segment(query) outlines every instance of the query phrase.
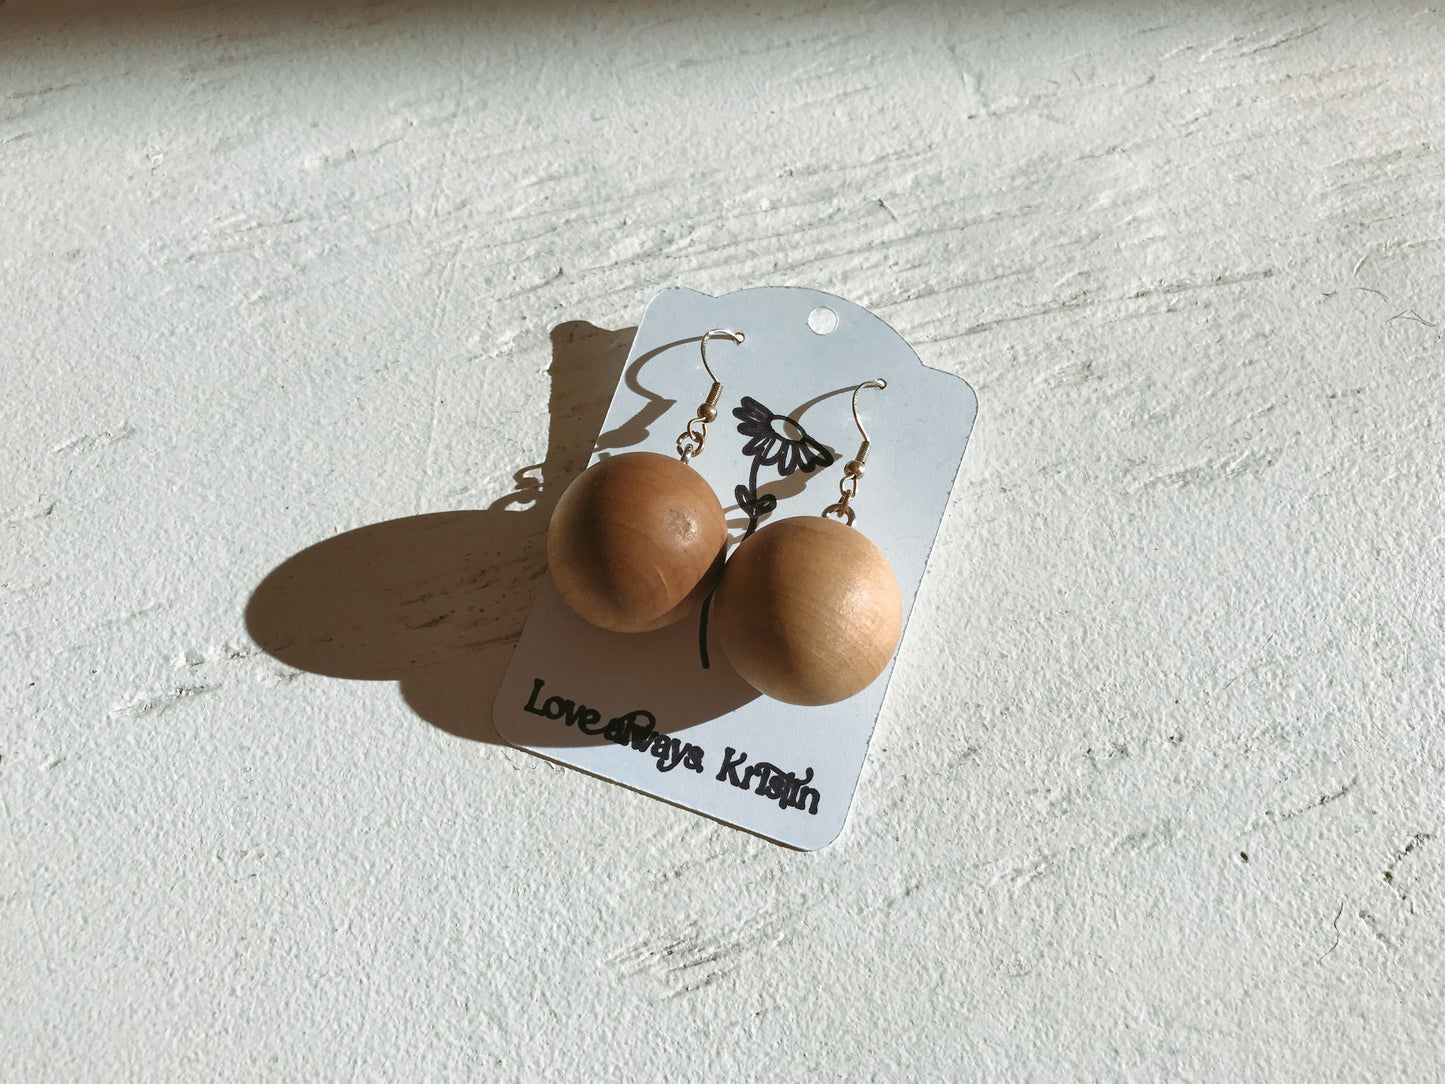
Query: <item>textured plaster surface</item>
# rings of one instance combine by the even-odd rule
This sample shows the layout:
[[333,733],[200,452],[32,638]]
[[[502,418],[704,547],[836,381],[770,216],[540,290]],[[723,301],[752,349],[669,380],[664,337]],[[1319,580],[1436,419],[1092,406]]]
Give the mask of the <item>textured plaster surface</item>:
[[[0,676],[0,1080],[23,1081],[260,1079],[1430,1081],[1441,1074],[1445,931],[1445,342],[1445,18],[1421,7],[1244,3],[1038,6],[609,3],[458,7],[441,3],[165,5],[12,2],[0,7]],[[899,660],[848,828],[826,851],[796,853],[498,744],[487,711],[539,574],[547,509],[587,455],[642,305],[666,284],[718,293],[768,283],[814,286],[871,306],[934,364],[974,384],[981,413]]]

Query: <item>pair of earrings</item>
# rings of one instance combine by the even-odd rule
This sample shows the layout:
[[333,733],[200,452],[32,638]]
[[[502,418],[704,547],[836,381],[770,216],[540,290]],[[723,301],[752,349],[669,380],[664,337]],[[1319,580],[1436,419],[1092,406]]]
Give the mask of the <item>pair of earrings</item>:
[[839,499],[818,517],[800,516],[771,522],[746,539],[726,561],[726,517],[712,488],[687,464],[702,450],[723,389],[707,362],[707,342],[715,337],[743,343],[743,333],[714,328],[702,337],[700,350],[713,387],[678,440],[678,460],[652,452],[623,452],[586,469],[566,490],[554,510],[548,532],[549,571],[563,601],[585,622],[617,632],[642,632],[664,627],[684,617],[716,588],[713,608],[721,647],[738,674],[765,695],[793,704],[820,705],[847,699],[873,682],[886,666],[901,636],[901,595],[890,565],[875,545],[853,528],[855,496],[871,444],[856,411],[859,391],[887,386],[880,378],[853,390],[853,417],[863,438],[856,456],[845,465]]

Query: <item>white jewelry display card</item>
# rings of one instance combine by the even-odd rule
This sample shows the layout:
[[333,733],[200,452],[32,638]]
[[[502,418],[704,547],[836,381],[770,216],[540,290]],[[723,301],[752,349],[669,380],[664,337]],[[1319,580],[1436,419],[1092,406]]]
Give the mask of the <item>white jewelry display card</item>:
[[[886,378],[887,390],[864,390],[857,405],[872,446],[854,504],[856,528],[878,546],[892,566],[902,595],[904,632],[899,650],[907,650],[907,621],[976,416],[976,397],[964,380],[924,366],[900,336],[874,314],[841,298],[804,288],[765,287],[714,297],[686,289],[667,289],[649,302],[591,462],[618,451],[645,450],[676,456],[675,443],[710,387],[698,346],[705,332],[720,328],[744,333],[743,344],[714,339],[707,358],[724,389],[704,450],[690,463],[714,489],[726,512],[732,546],[756,526],[789,516],[816,516],[838,499],[843,467],[860,443],[850,404],[857,384]],[[831,706],[800,707],[762,697],[733,671],[719,647],[706,605],[670,627],[639,635],[602,631],[573,616],[545,577],[494,706],[496,729],[514,745],[797,848],[814,850],[830,843],[843,829],[894,664],[861,693]]]

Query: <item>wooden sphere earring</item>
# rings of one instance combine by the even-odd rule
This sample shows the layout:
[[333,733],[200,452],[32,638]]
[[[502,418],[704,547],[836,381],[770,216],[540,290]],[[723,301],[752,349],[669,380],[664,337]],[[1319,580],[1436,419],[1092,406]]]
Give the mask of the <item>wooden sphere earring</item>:
[[879,548],[852,527],[856,512],[851,506],[871,445],[857,413],[857,395],[864,388],[886,388],[882,378],[860,384],[853,392],[853,415],[862,439],[857,455],[845,465],[839,500],[818,516],[793,517],[767,524],[742,543],[728,561],[714,603],[720,645],[736,672],[762,693],[787,703],[822,706],[851,697],[872,683],[883,671],[897,646],[902,628],[901,594],[891,567]]
[[629,452],[606,458],[583,472],[563,493],[551,516],[547,537],[549,572],[561,598],[576,615],[594,626],[617,632],[645,632],[677,622],[712,589],[722,568],[727,538],[725,515],[713,489],[687,463],[703,449],[708,423],[717,418],[717,403],[723,389],[707,362],[706,349],[710,338],[725,338],[741,345],[744,334],[715,328],[702,336],[700,347],[704,367],[712,381],[711,391],[677,441],[679,460],[653,452]]

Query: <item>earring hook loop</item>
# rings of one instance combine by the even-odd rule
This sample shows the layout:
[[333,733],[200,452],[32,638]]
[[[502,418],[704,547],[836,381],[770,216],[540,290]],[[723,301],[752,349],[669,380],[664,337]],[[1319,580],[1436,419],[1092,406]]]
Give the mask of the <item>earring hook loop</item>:
[[716,376],[711,369],[707,359],[707,343],[712,337],[726,338],[737,344],[742,344],[745,340],[745,335],[741,332],[736,332],[725,329],[715,328],[705,333],[702,337],[700,343],[700,351],[703,366],[714,383],[719,383]]
[[701,452],[706,438],[707,424],[717,418],[717,405],[723,386],[711,369],[707,359],[707,343],[712,338],[724,338],[741,345],[745,340],[744,333],[716,327],[706,332],[700,339],[700,352],[703,365],[712,382],[712,386],[705,401],[699,405],[697,416],[690,421],[683,433],[678,436],[676,447],[682,462],[686,463]]
[[852,397],[852,412],[855,423],[865,444],[869,442],[869,438],[860,419],[857,406],[859,393],[866,388],[886,389],[887,383],[885,378],[880,377],[860,384],[854,390]]
[[844,476],[839,482],[840,497],[838,502],[827,507],[823,512],[823,516],[833,516],[845,522],[846,526],[852,526],[856,512],[851,506],[851,500],[856,496],[859,479],[863,476],[871,442],[859,416],[857,407],[858,395],[864,388],[886,389],[887,379],[880,377],[862,383],[855,387],[852,397],[852,415],[861,437],[861,442],[855,457],[844,465]]

